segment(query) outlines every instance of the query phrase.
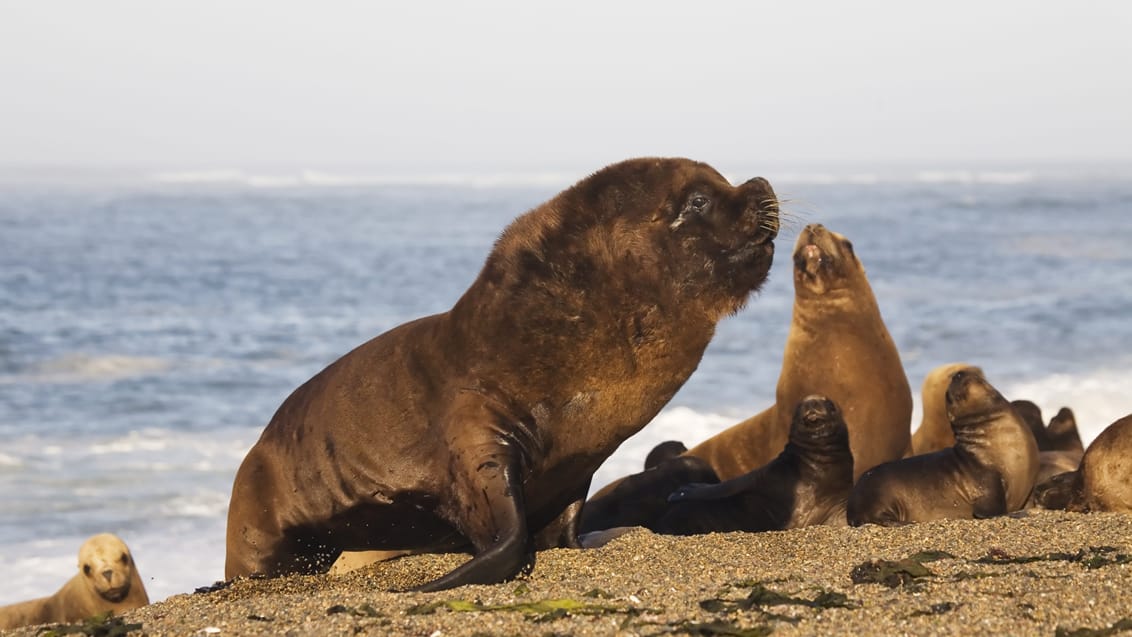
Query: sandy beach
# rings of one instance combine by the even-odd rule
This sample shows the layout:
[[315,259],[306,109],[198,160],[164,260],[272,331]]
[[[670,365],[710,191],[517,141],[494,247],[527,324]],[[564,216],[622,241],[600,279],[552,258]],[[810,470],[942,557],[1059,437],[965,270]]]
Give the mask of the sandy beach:
[[[394,592],[442,574],[466,558],[458,554],[412,556],[334,576],[300,576],[268,580],[240,580],[217,590],[181,594],[111,620],[100,635],[122,634],[126,624],[141,624],[129,634],[160,635],[659,635],[960,634],[1077,635],[1110,634],[1074,631],[1132,627],[1132,516],[1121,514],[1076,514],[1037,510],[989,520],[942,521],[899,528],[808,528],[783,532],[717,534],[688,537],[661,536],[637,529],[598,549],[542,551],[532,574],[500,585],[467,587],[431,594]],[[6,633],[14,635],[44,634],[31,626]]]

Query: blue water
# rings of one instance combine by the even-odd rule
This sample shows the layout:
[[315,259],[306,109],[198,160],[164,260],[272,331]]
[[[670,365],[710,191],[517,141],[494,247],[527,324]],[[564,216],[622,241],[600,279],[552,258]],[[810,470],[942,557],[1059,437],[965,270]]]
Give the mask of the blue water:
[[[0,561],[6,565],[0,604],[51,593],[74,572],[77,548],[87,535],[112,530],[129,542],[153,601],[223,577],[224,518],[234,470],[278,405],[295,387],[352,347],[406,320],[448,309],[475,277],[494,239],[510,220],[580,177],[479,181],[437,180],[406,184],[321,179],[124,179],[78,183],[11,178],[0,181]],[[1132,179],[1082,170],[1069,177],[1025,168],[1007,173],[927,173],[844,175],[769,174],[789,213],[769,282],[740,314],[722,323],[698,370],[657,419],[618,451],[594,478],[594,487],[638,468],[645,452],[661,439],[678,438],[693,443],[767,406],[772,400],[793,298],[789,257],[798,230],[807,222],[821,222],[851,239],[866,268],[914,389],[935,365],[961,360],[978,364],[1008,397],[1033,399],[1050,413],[1062,405],[1074,407],[1087,439],[1132,409],[1132,251]]]

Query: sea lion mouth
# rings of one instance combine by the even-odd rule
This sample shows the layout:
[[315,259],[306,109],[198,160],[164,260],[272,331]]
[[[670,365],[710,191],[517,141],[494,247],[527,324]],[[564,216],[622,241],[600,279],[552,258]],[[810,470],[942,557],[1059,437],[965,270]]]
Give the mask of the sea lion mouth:
[[108,589],[104,591],[100,592],[100,596],[113,603],[121,602],[128,595],[130,586],[127,584],[120,587]]
[[743,234],[750,237],[747,245],[761,245],[773,241],[777,236],[780,229],[780,211],[779,202],[770,184],[765,178],[755,177],[742,184],[741,189],[754,191],[747,195],[747,211],[743,214],[740,230]]

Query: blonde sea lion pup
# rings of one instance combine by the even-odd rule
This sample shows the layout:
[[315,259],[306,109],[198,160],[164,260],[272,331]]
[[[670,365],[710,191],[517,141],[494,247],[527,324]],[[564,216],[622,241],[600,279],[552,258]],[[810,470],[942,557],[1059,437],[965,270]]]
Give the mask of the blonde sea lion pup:
[[810,394],[824,395],[840,407],[849,431],[855,479],[872,466],[904,456],[909,447],[912,395],[898,351],[885,325],[864,269],[849,240],[817,223],[804,228],[797,240],[793,257],[795,297],[792,320],[773,406],[691,448],[687,453],[709,461],[721,480],[730,480],[769,463],[785,448],[795,407]]
[[957,362],[941,365],[933,369],[926,375],[921,389],[922,415],[921,424],[912,435],[911,443],[912,447],[911,455],[920,455],[953,446],[956,442],[947,413],[946,393],[952,377],[956,372],[963,371],[984,376],[982,368],[965,363]]
[[147,605],[149,600],[133,559],[126,544],[114,534],[104,533],[93,536],[84,542],[79,551],[79,572],[53,595],[0,607],[0,628],[5,629],[47,623],[74,622],[110,611],[117,614]]
[[1077,470],[1054,476],[1035,488],[1034,499],[1039,506],[1049,509],[1063,509],[1079,512],[1106,511],[1132,513],[1132,413],[1110,424],[1088,447]]

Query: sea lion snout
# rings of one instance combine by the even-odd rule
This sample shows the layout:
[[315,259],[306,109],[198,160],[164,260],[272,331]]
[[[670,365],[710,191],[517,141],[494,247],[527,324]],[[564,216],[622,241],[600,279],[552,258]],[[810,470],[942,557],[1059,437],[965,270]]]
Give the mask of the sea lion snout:
[[113,569],[106,569],[101,573],[108,583],[112,581],[114,573]]
[[815,394],[807,396],[799,403],[798,410],[804,419],[810,423],[827,419],[837,414],[838,409],[835,403],[827,397]]
[[741,185],[740,190],[746,195],[747,209],[744,215],[744,221],[754,221],[754,235],[752,240],[756,243],[762,243],[771,241],[777,237],[780,227],[779,202],[769,182],[764,177],[754,177]]

